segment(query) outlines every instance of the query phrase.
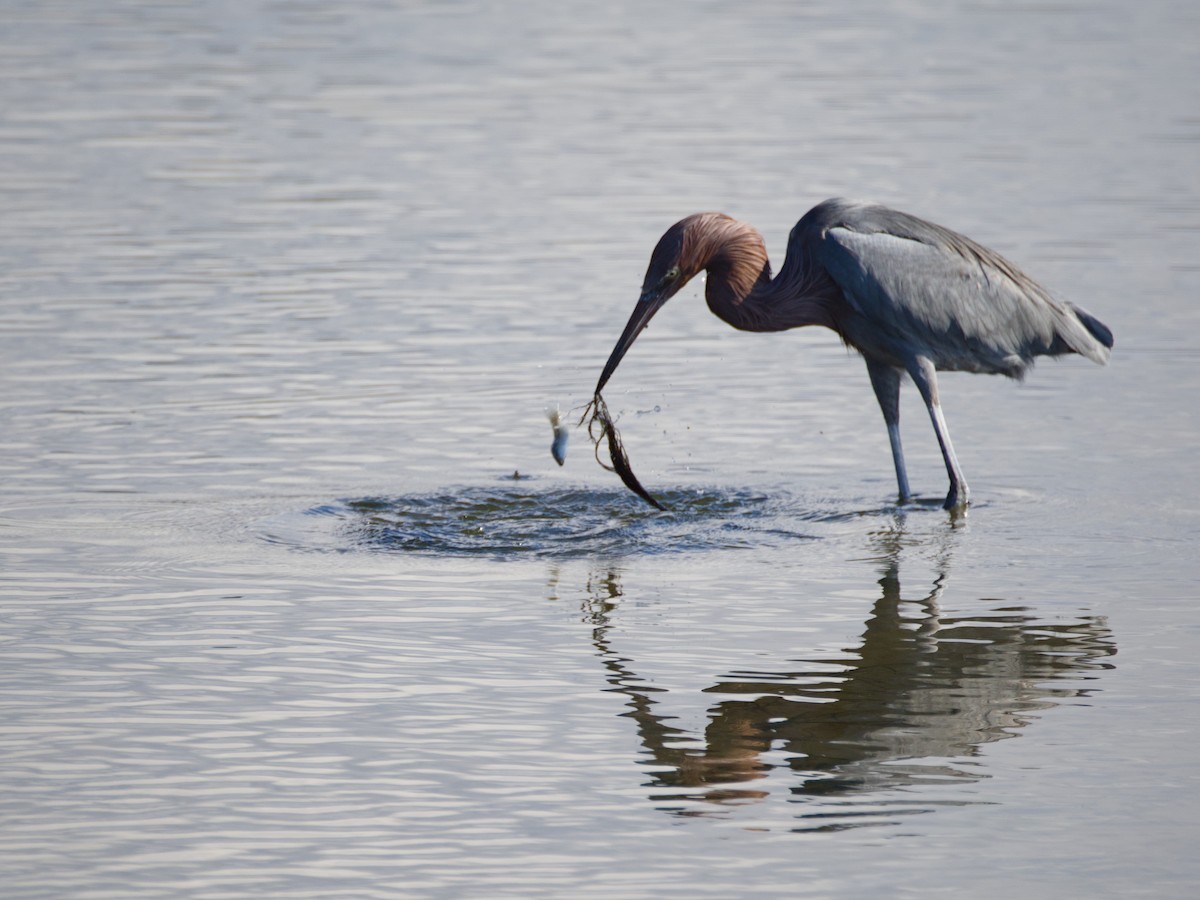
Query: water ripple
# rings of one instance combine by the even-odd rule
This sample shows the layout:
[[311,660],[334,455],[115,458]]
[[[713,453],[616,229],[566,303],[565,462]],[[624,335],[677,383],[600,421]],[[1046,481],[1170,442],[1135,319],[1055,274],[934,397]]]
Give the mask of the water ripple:
[[661,496],[671,509],[663,512],[651,510],[623,491],[576,488],[535,488],[516,482],[510,487],[473,487],[407,496],[343,499],[269,521],[261,534],[265,540],[299,549],[332,552],[362,551],[415,553],[451,556],[578,558],[606,555],[681,553],[770,546],[820,538],[818,533],[797,530],[796,523],[813,524],[842,518],[847,514],[788,495],[769,495],[749,490],[687,489],[667,490]]

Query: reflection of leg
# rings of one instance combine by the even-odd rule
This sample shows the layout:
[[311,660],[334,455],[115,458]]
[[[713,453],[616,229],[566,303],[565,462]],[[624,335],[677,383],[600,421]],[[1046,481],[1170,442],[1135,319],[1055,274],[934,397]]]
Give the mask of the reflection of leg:
[[941,628],[939,599],[943,591],[946,575],[943,571],[936,579],[931,593],[923,600],[919,601],[926,614],[926,618],[918,627],[916,634],[916,640],[919,647],[925,652],[932,652],[938,650],[937,635]]
[[936,374],[932,363],[926,358],[917,358],[909,367],[909,372],[927,407],[940,445],[950,482],[950,488],[943,506],[948,510],[964,509],[969,501],[969,489],[956,457],[945,420],[939,404]]
[[867,360],[869,376],[886,423],[898,484],[900,503],[907,502],[911,497],[902,450],[899,426],[899,393],[901,374],[898,370],[885,364]]

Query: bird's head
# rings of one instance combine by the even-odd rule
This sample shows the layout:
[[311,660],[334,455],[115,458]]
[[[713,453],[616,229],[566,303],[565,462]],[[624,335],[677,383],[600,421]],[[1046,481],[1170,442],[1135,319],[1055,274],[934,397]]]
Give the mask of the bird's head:
[[707,267],[723,246],[732,227],[742,224],[723,214],[710,212],[691,215],[671,226],[660,239],[651,256],[637,304],[606,364],[596,386],[596,394],[601,391],[636,338],[662,306],[699,272]]

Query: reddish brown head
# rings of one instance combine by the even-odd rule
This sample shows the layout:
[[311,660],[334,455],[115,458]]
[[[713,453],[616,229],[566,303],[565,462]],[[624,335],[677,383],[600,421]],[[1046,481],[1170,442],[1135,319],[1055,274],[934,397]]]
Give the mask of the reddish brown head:
[[637,305],[607,362],[596,386],[597,394],[603,388],[634,341],[658,310],[700,271],[708,269],[710,278],[709,303],[714,309],[714,287],[739,299],[746,296],[767,267],[767,257],[761,236],[751,227],[721,213],[707,212],[688,216],[669,228],[660,239],[651,256]]

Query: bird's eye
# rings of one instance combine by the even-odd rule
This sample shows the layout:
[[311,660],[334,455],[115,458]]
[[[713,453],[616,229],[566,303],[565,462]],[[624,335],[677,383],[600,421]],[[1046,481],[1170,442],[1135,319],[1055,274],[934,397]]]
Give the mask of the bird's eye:
[[664,277],[663,282],[668,283],[673,282],[679,278],[680,274],[680,270],[678,266],[670,268]]

